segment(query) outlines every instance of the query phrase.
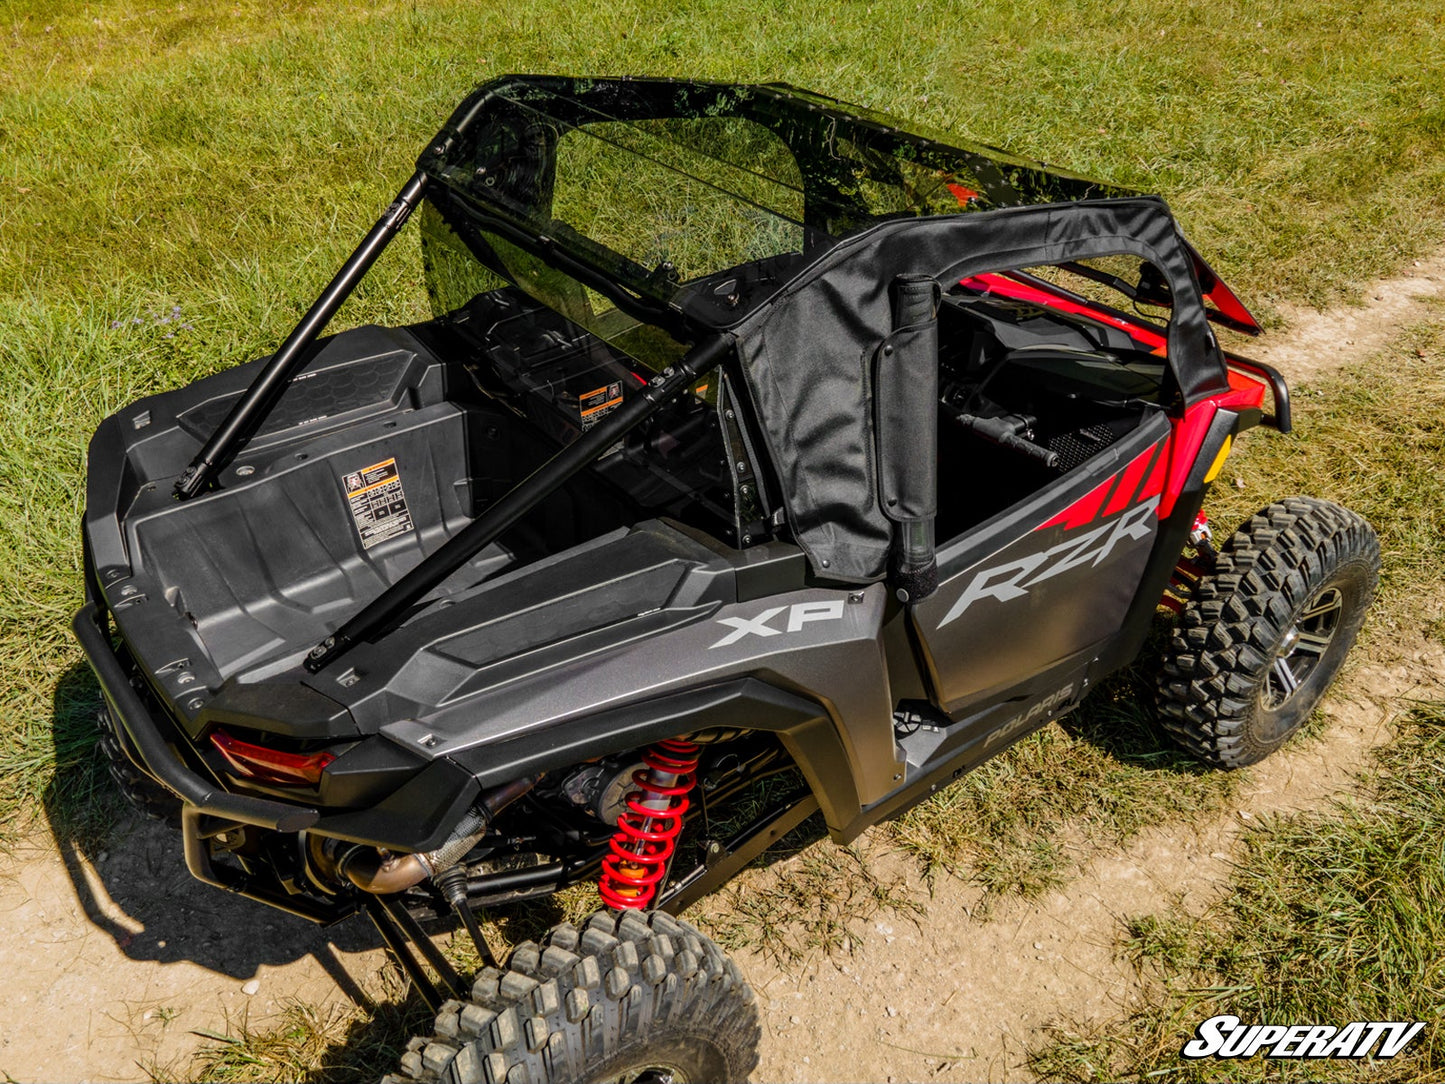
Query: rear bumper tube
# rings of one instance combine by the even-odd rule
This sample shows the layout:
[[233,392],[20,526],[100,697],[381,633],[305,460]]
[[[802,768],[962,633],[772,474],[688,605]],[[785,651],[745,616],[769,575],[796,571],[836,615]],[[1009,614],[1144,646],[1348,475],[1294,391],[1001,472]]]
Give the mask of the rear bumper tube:
[[1277,369],[1267,364],[1233,354],[1226,354],[1226,361],[1228,365],[1263,379],[1270,391],[1274,401],[1275,413],[1266,421],[1283,434],[1292,432],[1292,416],[1290,398],[1287,383]]
[[313,827],[320,815],[316,809],[255,797],[228,793],[191,770],[174,755],[148,709],[132,687],[112,647],[107,629],[102,627],[101,611],[95,601],[87,601],[76,614],[71,625],[105,696],[143,763],[142,767],[198,813],[289,833]]

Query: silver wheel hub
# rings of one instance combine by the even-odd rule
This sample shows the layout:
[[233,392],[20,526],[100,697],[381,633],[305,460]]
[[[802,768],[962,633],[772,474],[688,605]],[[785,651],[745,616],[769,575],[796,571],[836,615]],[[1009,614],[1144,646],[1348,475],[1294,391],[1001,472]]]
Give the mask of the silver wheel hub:
[[1279,709],[1289,701],[1319,665],[1333,639],[1343,611],[1343,597],[1339,589],[1330,587],[1317,592],[1302,609],[1285,633],[1276,648],[1261,692],[1264,707],[1271,710]]

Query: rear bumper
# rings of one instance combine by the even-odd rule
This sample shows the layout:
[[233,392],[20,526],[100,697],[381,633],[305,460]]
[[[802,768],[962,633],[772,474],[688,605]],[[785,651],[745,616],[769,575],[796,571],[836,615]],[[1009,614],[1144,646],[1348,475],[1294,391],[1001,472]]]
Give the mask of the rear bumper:
[[119,724],[123,727],[146,772],[175,793],[198,813],[285,832],[297,832],[315,825],[320,815],[318,810],[252,796],[228,793],[189,768],[170,748],[159,724],[132,686],[112,646],[102,612],[94,600],[88,600],[76,614],[71,627]]

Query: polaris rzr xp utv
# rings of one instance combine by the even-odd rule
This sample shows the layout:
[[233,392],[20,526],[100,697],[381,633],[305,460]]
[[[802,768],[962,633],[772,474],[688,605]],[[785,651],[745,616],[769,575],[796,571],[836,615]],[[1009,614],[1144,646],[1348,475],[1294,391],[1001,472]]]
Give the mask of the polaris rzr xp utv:
[[[275,355],[131,405],[105,420],[90,443],[85,540],[88,600],[73,624],[106,697],[102,744],[126,790],[153,811],[178,803],[187,867],[201,880],[324,924],[364,910],[437,1015],[433,1036],[412,1041],[398,1071],[409,1081],[738,1081],[756,1065],[757,1009],[739,971],[678,913],[816,812],[839,842],[904,809],[1079,703],[1094,683],[1135,658],[1162,602],[1182,613],[1158,683],[1160,723],[1198,757],[1227,769],[1260,760],[1298,729],[1337,673],[1377,583],[1378,544],[1368,524],[1342,507],[1302,497],[1268,505],[1215,551],[1200,506],[1238,434],[1258,423],[1289,431],[1289,394],[1277,372],[1221,350],[1210,323],[1257,334],[1253,317],[1185,241],[1164,202],[783,86],[507,76],[468,96],[424,152],[414,175]],[[595,882],[602,909],[462,982],[418,921],[455,912],[489,959],[473,910],[542,896]],[[416,212],[434,320],[319,334],[389,241]]]

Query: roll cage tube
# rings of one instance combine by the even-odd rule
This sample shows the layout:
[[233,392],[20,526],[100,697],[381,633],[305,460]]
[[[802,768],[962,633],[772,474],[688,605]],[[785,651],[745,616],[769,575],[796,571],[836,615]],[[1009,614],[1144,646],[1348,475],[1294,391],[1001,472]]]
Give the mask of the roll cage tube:
[[[231,410],[178,478],[173,489],[178,498],[187,499],[202,491],[214,474],[263,422],[306,360],[310,347],[422,200],[430,181],[426,169],[418,169]],[[482,227],[492,229],[558,269],[609,298],[622,311],[637,319],[656,324],[675,336],[686,336],[685,320],[675,308],[652,304],[627,293],[594,269],[575,259],[546,237],[536,238],[498,216],[472,212],[471,217]]]
[[732,336],[720,332],[693,347],[677,364],[665,370],[613,414],[584,433],[517,484],[475,519],[310,651],[303,664],[310,673],[319,672],[359,641],[387,633],[409,608],[517,522],[524,515],[670,401],[691,388],[699,378],[714,369],[733,346]]
[[239,400],[176,481],[173,492],[180,499],[192,498],[208,484],[215,472],[262,423],[307,358],[311,346],[418,205],[430,179],[420,168],[408,181]]

